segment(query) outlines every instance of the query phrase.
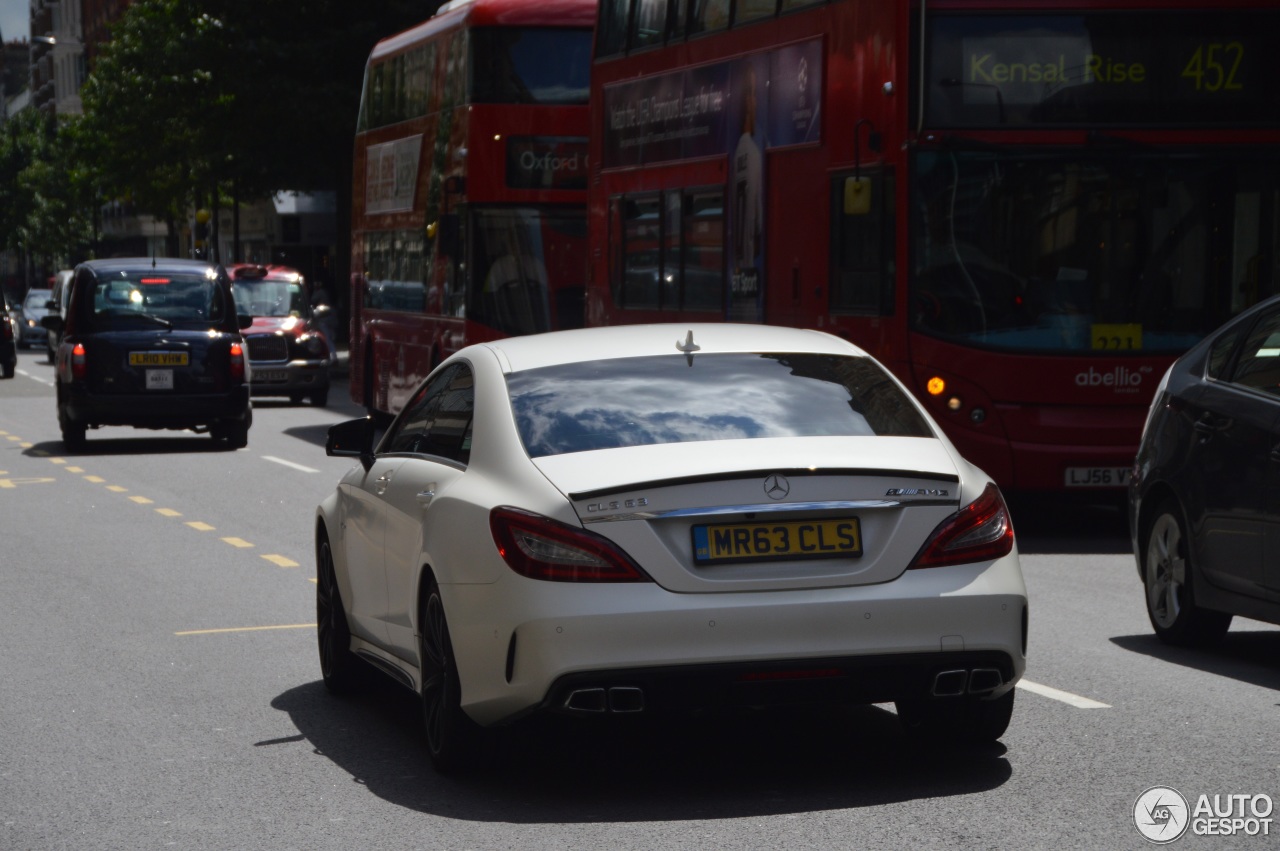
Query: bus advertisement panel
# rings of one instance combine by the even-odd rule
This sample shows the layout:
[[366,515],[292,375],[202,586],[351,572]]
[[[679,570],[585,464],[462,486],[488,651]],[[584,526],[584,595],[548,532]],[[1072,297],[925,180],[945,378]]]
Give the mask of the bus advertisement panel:
[[351,398],[381,419],[397,413],[411,392],[438,362],[468,344],[510,335],[581,326],[587,273],[586,196],[588,165],[588,83],[595,0],[551,0],[534,5],[515,0],[453,0],[422,25],[379,42],[368,60],[355,146],[352,217]]
[[1174,0],[1121,3],[954,0],[886,4],[863,0],[602,0],[592,75],[591,233],[595,242],[586,320],[593,325],[659,321],[750,321],[818,328],[847,337],[875,354],[925,402],[960,450],[1010,490],[1120,489],[1126,484],[1147,410],[1161,375],[1176,356],[1232,315],[1280,289],[1280,86],[1280,11],[1271,0]]

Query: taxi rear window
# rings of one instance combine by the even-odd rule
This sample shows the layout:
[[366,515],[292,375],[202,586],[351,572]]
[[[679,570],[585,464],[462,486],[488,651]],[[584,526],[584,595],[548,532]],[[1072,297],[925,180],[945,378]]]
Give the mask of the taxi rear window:
[[567,364],[509,374],[508,389],[523,445],[531,457],[631,446],[715,440],[819,436],[936,436],[913,402],[883,368],[870,358],[803,353],[736,354],[667,355]]
[[98,280],[94,286],[92,307],[95,326],[121,326],[158,321],[169,324],[206,324],[224,319],[225,305],[216,281],[204,275],[160,273],[149,271],[112,275]]

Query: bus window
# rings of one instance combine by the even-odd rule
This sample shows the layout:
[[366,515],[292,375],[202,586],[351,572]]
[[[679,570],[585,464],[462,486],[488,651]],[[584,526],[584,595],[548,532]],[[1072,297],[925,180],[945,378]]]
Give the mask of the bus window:
[[734,21],[735,25],[767,18],[773,17],[777,9],[776,0],[737,0],[737,4]]
[[658,278],[660,273],[659,243],[661,231],[661,209],[658,195],[626,198],[624,202],[623,219],[623,272],[621,305],[630,308],[656,308],[660,307]]
[[721,189],[690,190],[685,197],[682,231],[683,255],[683,270],[682,279],[683,293],[682,306],[687,309],[702,310],[720,310],[724,309],[725,289],[724,211],[724,195]]
[[832,313],[886,315],[893,313],[894,245],[893,180],[889,174],[864,172],[860,175],[840,174],[832,182],[832,211],[830,305]]
[[[536,28],[483,28],[472,31],[472,56],[471,103],[588,104],[592,32],[588,29]],[[556,62],[548,62],[546,57],[558,57]]]
[[692,0],[692,5],[688,27],[690,33],[710,32],[727,28],[729,20],[729,0]]
[[667,0],[634,0],[635,5],[630,44],[631,49],[663,44],[667,17]]

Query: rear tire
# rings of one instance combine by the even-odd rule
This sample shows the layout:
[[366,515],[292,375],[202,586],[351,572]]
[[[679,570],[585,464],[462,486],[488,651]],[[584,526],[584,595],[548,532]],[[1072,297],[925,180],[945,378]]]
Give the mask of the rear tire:
[[1174,500],[1166,499],[1157,509],[1145,537],[1143,572],[1146,606],[1150,621],[1157,636],[1164,642],[1175,646],[1198,647],[1210,646],[1220,641],[1228,631],[1232,618],[1231,614],[1200,608],[1196,603],[1194,589],[1194,573],[1188,538],[1180,510]]
[[64,445],[69,451],[77,451],[83,449],[86,444],[87,425],[70,420],[63,410],[59,410],[58,417],[61,434]]
[[16,362],[11,364],[5,364],[3,367],[3,378],[7,379],[11,379],[15,376],[16,366]]
[[328,402],[329,391],[327,387],[325,390],[317,392],[311,394],[310,399],[311,405],[315,407],[326,407]]
[[421,678],[421,696],[424,728],[429,756],[436,771],[442,774],[457,773],[475,764],[482,752],[483,731],[460,708],[460,681],[438,585],[432,579],[420,615],[419,657]]

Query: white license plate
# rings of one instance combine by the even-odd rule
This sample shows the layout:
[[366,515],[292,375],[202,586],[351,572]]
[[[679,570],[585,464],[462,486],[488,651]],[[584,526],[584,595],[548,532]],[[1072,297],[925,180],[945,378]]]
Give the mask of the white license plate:
[[148,390],[172,390],[174,385],[174,371],[171,369],[148,369],[146,372],[146,386]]
[[283,370],[269,370],[255,369],[252,374],[253,380],[259,382],[274,382],[279,383],[286,382],[289,376],[287,371]]
[[1128,485],[1133,470],[1128,467],[1072,467],[1065,470],[1064,485],[1069,488],[1093,488],[1124,487]]

